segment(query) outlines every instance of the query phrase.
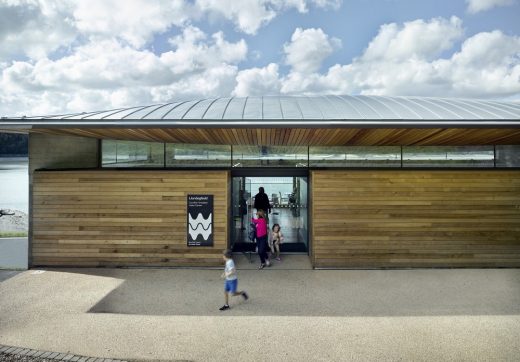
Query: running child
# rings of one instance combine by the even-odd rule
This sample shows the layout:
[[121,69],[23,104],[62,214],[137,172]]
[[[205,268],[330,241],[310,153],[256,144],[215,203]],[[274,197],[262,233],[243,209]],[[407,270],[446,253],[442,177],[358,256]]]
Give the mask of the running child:
[[225,296],[225,303],[219,310],[223,311],[230,308],[229,303],[229,293],[233,296],[237,296],[241,295],[246,301],[249,298],[248,295],[245,291],[241,291],[237,292],[238,279],[234,261],[232,258],[232,254],[231,250],[227,249],[223,251],[223,258],[225,262],[225,266],[224,273],[220,276],[225,279],[225,288],[224,292]]

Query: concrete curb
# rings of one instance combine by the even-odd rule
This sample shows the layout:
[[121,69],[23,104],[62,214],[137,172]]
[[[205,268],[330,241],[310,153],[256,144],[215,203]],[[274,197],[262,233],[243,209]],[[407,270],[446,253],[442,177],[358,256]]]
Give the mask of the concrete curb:
[[23,357],[26,357],[25,361],[30,361],[34,360],[37,361],[44,360],[55,361],[78,362],[128,362],[130,361],[116,359],[100,358],[63,353],[37,350],[27,348],[8,346],[0,344],[0,361],[3,360],[3,356],[7,355]]

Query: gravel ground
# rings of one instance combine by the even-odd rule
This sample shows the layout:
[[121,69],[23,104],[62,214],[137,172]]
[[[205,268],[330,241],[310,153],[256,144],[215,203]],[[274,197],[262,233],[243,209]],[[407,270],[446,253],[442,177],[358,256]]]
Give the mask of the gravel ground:
[[6,213],[15,213],[15,215],[5,215],[0,218],[0,232],[27,232],[28,228],[28,215],[24,212],[19,210],[3,209]]
[[10,354],[0,353],[0,361],[5,362],[3,361],[10,362],[54,362],[54,360],[45,358],[31,357],[16,355]]
[[199,361],[390,361],[466,361],[470,362],[517,361],[520,348],[520,269],[320,270],[281,269],[290,264],[295,267],[303,265],[290,260],[302,258],[297,255],[287,255],[282,262],[262,270],[253,269],[257,262],[245,261],[250,270],[246,269],[238,258],[239,288],[247,290],[251,297],[247,302],[235,297],[231,302],[231,309],[224,312],[218,310],[223,301],[221,270],[201,269],[144,269],[72,268],[29,270],[18,274],[0,283],[0,344],[104,358],[156,361],[188,360]]

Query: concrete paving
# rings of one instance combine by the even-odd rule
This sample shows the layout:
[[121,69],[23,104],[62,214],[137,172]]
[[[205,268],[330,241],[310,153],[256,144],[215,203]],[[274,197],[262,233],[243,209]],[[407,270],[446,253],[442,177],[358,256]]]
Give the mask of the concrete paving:
[[222,360],[269,361],[335,360],[430,361],[517,361],[520,351],[520,269],[340,270],[311,270],[303,267],[306,263],[302,256],[288,255],[282,262],[264,270],[257,270],[244,258],[239,255],[239,289],[246,289],[251,297],[247,302],[237,297],[232,300],[230,310],[223,312],[217,310],[223,303],[221,271],[212,269],[48,269],[43,272],[27,270],[0,282],[0,344],[81,355],[130,360],[183,360],[206,361]]

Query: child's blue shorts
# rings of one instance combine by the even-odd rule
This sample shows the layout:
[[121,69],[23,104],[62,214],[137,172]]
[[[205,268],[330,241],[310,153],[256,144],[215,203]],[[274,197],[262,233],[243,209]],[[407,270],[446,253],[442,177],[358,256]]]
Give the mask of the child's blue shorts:
[[225,283],[225,292],[234,293],[236,292],[238,283],[238,279],[233,279],[235,280],[226,280]]

